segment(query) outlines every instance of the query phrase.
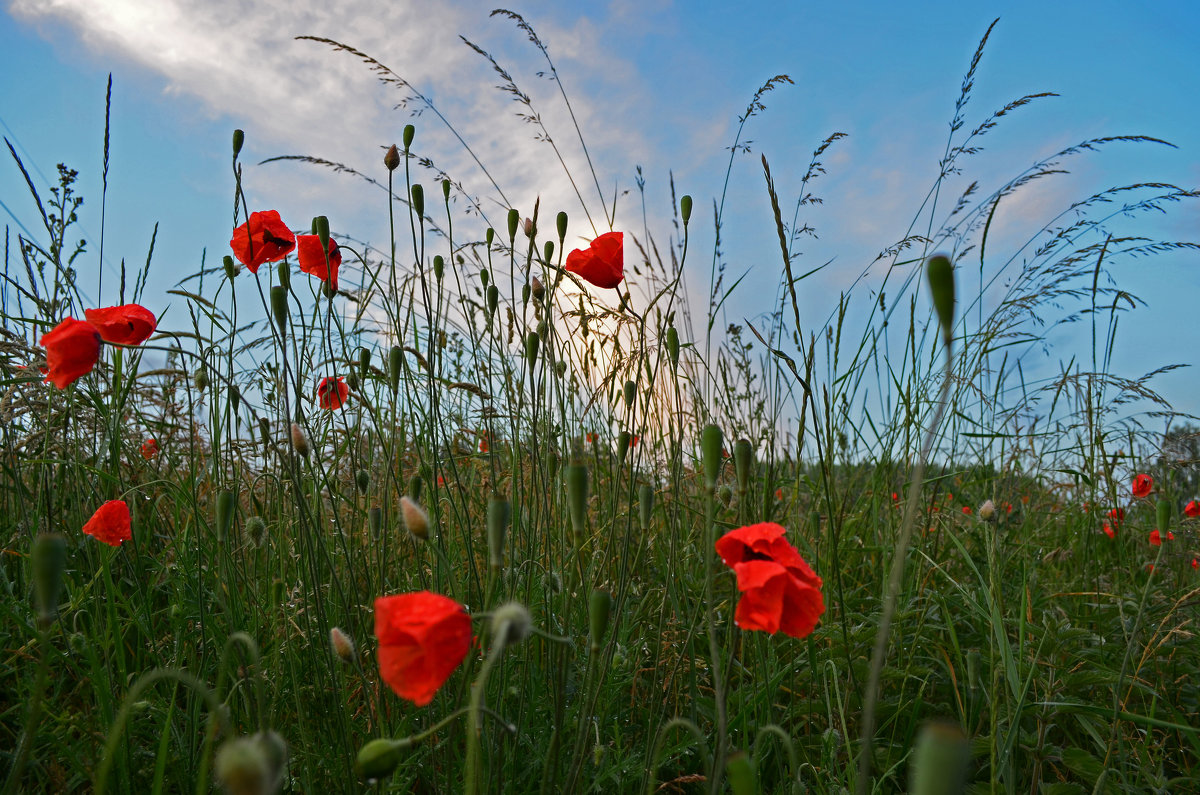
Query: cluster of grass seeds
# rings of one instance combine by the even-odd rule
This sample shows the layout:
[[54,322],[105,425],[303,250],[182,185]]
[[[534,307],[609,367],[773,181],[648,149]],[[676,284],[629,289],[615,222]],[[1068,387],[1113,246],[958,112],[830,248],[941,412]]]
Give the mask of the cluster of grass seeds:
[[[884,249],[823,323],[801,325],[797,286],[817,271],[799,249],[814,230],[803,221],[835,132],[817,145],[788,219],[766,156],[761,161],[780,242],[779,283],[771,312],[721,328],[731,293],[718,241],[702,313],[688,303],[690,195],[673,205],[669,238],[625,230],[626,279],[617,290],[593,290],[562,268],[570,241],[615,223],[594,171],[574,185],[581,217],[534,207],[491,220],[470,189],[435,166],[411,126],[382,164],[354,167],[303,157],[386,189],[390,247],[380,252],[333,228],[344,259],[337,291],[283,261],[252,274],[227,258],[175,286],[189,319],[137,348],[107,348],[95,370],[62,392],[41,381],[39,337],[65,315],[81,316],[86,246],[73,238],[79,200],[66,167],[46,204],[27,180],[46,227],[40,242],[19,234],[6,250],[0,352],[0,742],[5,791],[207,792],[216,777],[232,792],[497,792],[1094,791],[1187,791],[1200,774],[1200,653],[1195,628],[1200,522],[1182,511],[1200,481],[1193,427],[1158,436],[1148,424],[1171,411],[1149,382],[1109,372],[1118,314],[1134,302],[1109,281],[1107,266],[1121,259],[1188,248],[1109,232],[1113,217],[1160,209],[1196,194],[1157,182],[1111,189],[1070,206],[1011,254],[996,254],[987,237],[998,205],[1066,160],[1111,144],[1159,145],[1146,137],[1086,140],[990,191],[970,182],[950,210],[944,199],[996,120],[1046,95],[1022,96],[967,131],[965,109],[986,35],[964,80],[943,159],[904,236]],[[712,541],[730,529],[773,521],[824,580],[825,612],[815,633],[801,639],[736,628],[737,580],[716,558]],[[476,644],[428,707],[397,698],[380,676],[373,621],[376,597],[424,590],[454,598],[471,613]],[[1044,381],[1025,378],[1022,354],[1048,343],[1053,325],[1079,319],[1092,323],[1093,351]],[[917,309],[926,260],[945,251],[956,275],[957,312],[923,316]],[[113,549],[79,532],[98,504],[114,498],[130,505],[134,539]],[[362,61],[428,119],[451,125],[429,100],[374,57],[329,39],[313,39]],[[766,94],[792,82],[780,74],[760,87],[739,120],[725,185]],[[141,301],[154,247],[131,287],[98,284],[105,304]],[[527,118],[542,124],[531,99],[491,54],[467,41],[495,69]],[[350,396],[339,409],[321,409],[315,391],[322,378],[345,378]],[[239,131],[231,167],[237,224],[258,208],[245,207]],[[562,89],[544,43],[520,15],[496,12],[528,36]],[[1156,478],[1151,497],[1130,497],[1130,478],[1141,470]],[[531,629],[511,635],[514,601],[529,612]],[[1156,412],[1130,415],[1135,400],[1152,400]],[[870,284],[860,329],[852,309]],[[559,143],[538,127],[570,177]],[[362,777],[366,748],[381,767]]]

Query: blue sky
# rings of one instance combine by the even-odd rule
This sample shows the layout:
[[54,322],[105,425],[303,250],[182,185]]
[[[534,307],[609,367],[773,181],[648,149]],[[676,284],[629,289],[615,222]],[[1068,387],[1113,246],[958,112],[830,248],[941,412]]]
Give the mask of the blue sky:
[[[805,243],[799,270],[834,261],[802,290],[802,320],[810,330],[823,324],[838,296],[881,250],[901,237],[935,177],[961,81],[978,41],[994,18],[1000,18],[985,51],[966,113],[968,129],[1010,100],[1039,91],[1060,94],[1017,110],[980,141],[985,150],[967,161],[965,174],[989,193],[1039,159],[1087,138],[1143,134],[1172,141],[1178,148],[1121,144],[1071,160],[1068,175],[1047,179],[1001,206],[989,250],[1002,259],[1069,203],[1121,183],[1158,182],[1200,188],[1200,116],[1193,101],[1200,71],[1193,54],[1200,9],[1194,2],[750,3],[735,12],[728,3],[617,0],[605,3],[527,2],[516,6],[547,43],[579,117],[606,191],[634,188],[635,166],[644,169],[649,217],[661,244],[667,237],[668,177],[697,200],[689,267],[694,306],[702,306],[712,254],[712,201],[719,195],[738,117],[756,88],[773,75],[788,74],[794,82],[766,95],[767,109],[746,126],[753,154],[735,158],[722,237],[730,274],[750,273],[729,307],[728,323],[755,317],[778,282],[779,262],[758,156],[767,154],[784,206],[791,207],[812,150],[831,132],[848,134],[827,152],[816,193],[825,200],[805,217],[821,237]],[[251,165],[274,155],[311,153],[381,175],[379,157],[410,120],[418,126],[416,148],[484,195],[480,174],[429,113],[416,120],[392,107],[400,98],[352,59],[293,36],[308,34],[333,37],[374,55],[428,95],[468,138],[523,213],[540,194],[544,213],[567,209],[573,234],[586,235],[581,213],[546,145],[533,141],[486,63],[458,40],[460,33],[494,54],[532,97],[577,174],[582,162],[552,85],[534,74],[546,64],[510,22],[487,16],[495,2],[415,3],[323,2],[8,0],[0,30],[0,71],[6,75],[0,121],[44,193],[59,161],[80,170],[89,271],[96,266],[105,80],[113,73],[112,149],[105,247],[105,294],[95,302],[111,305],[119,260],[142,264],[155,221],[160,224],[147,305],[159,312],[170,302],[164,291],[198,268],[205,248],[210,266],[227,252],[233,206],[228,141],[234,127],[246,130],[246,188],[254,208],[278,208],[295,228],[317,213],[328,215],[335,231],[380,243],[387,202],[351,178],[292,164]],[[1115,282],[1148,304],[1121,319],[1113,370],[1131,378],[1167,364],[1194,364],[1200,327],[1193,319],[1200,278],[1200,253],[1184,251],[1112,263]],[[1137,219],[1125,228],[1158,240],[1200,241],[1200,211],[1192,200]],[[8,156],[0,171],[0,211],[13,232],[34,226],[36,213]],[[1050,372],[1091,343],[1082,323],[1053,331],[1050,352],[1030,351],[1030,369]],[[1200,373],[1190,366],[1151,383],[1180,410],[1200,415]],[[641,215],[630,194],[618,203],[618,225],[640,231]],[[861,306],[870,306],[870,278],[855,291]]]

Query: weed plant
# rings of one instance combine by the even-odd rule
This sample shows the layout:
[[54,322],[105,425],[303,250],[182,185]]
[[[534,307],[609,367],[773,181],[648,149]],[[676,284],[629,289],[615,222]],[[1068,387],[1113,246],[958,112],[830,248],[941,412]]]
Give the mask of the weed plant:
[[[551,137],[529,97],[495,58],[475,44],[571,178],[582,212],[524,208],[496,218],[475,189],[434,166],[411,126],[384,163],[355,167],[302,157],[382,188],[379,215],[389,223],[389,247],[378,251],[333,228],[343,261],[336,286],[297,270],[294,256],[250,272],[229,258],[182,280],[173,290],[189,320],[137,346],[107,346],[94,370],[63,391],[42,382],[43,333],[88,308],[79,293],[89,255],[76,236],[76,173],[63,166],[48,198],[26,180],[45,229],[39,240],[6,234],[0,374],[1,740],[5,791],[209,792],[217,776],[230,792],[871,792],[1092,792],[1193,790],[1200,762],[1197,525],[1183,510],[1197,484],[1194,432],[1177,429],[1168,446],[1147,428],[1172,412],[1145,377],[1125,378],[1109,369],[1120,316],[1137,301],[1109,277],[1113,262],[1196,247],[1115,231],[1114,222],[1197,197],[1195,192],[1155,182],[1109,188],[1070,205],[1010,253],[988,240],[996,210],[1029,184],[1107,146],[1164,146],[1148,136],[1096,138],[1065,149],[992,189],[974,182],[948,201],[981,140],[1007,115],[1047,95],[1025,95],[975,123],[966,114],[986,34],[965,75],[942,158],[903,238],[886,246],[824,320],[801,322],[798,294],[819,269],[799,254],[826,153],[843,135],[822,139],[790,199],[760,158],[780,248],[773,310],[722,329],[723,308],[734,291],[720,243],[726,195],[716,197],[714,251],[689,251],[693,199],[682,195],[663,230],[625,228],[625,281],[601,291],[564,269],[569,241],[612,230],[618,210],[595,172],[572,174],[559,148],[585,141]],[[712,547],[727,530],[774,521],[824,581],[825,612],[813,634],[799,638],[737,628],[738,581]],[[374,600],[424,590],[465,605],[475,637],[468,655],[426,707],[398,697],[381,678]],[[1047,343],[1055,323],[1090,323],[1093,346],[1047,380],[1026,378],[1022,355]],[[335,40],[313,39],[333,57],[357,57],[427,123],[452,125],[431,102],[380,61]],[[133,538],[113,549],[80,530],[106,500],[128,503]],[[925,263],[937,251],[954,265],[950,316],[922,309]],[[768,93],[792,81],[779,74],[752,95],[730,147],[730,173]],[[104,305],[142,301],[154,247],[130,283],[98,285]],[[245,205],[239,131],[230,170],[236,228],[256,209]],[[520,15],[496,12],[530,38],[570,106],[545,44]],[[345,404],[322,409],[316,390],[321,379],[345,379]],[[1131,497],[1132,476],[1153,474],[1153,497]],[[508,204],[494,179],[482,190]]]

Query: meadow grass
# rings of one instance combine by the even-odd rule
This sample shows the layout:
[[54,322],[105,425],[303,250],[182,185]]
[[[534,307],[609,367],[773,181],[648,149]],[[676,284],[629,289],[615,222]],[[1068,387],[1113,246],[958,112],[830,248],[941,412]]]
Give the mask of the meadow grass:
[[[177,284],[189,322],[133,347],[108,346],[94,370],[63,391],[42,382],[40,337],[65,316],[82,317],[86,251],[73,235],[80,201],[69,168],[47,198],[28,183],[46,232],[41,240],[6,238],[0,371],[3,686],[0,711],[5,791],[208,792],[218,778],[232,792],[403,792],[1043,792],[1188,791],[1198,779],[1197,523],[1182,512],[1197,487],[1196,432],[1186,428],[1165,439],[1144,426],[1171,413],[1146,376],[1130,379],[1109,371],[1119,314],[1134,302],[1107,277],[1111,261],[1187,247],[1110,232],[1111,221],[1196,196],[1159,182],[1124,186],[1081,199],[1008,256],[987,245],[995,208],[1027,184],[1104,145],[1160,145],[1150,137],[1091,139],[1040,162],[988,193],[973,182],[949,208],[945,193],[998,119],[1044,95],[1022,97],[968,129],[965,111],[986,35],[965,76],[942,162],[903,239],[885,248],[824,322],[801,324],[797,292],[817,270],[798,254],[832,134],[817,145],[788,219],[766,156],[760,158],[780,244],[774,309],[751,321],[719,327],[734,289],[719,242],[726,197],[717,197],[715,250],[689,253],[692,197],[674,203],[667,238],[626,228],[626,279],[616,291],[591,289],[562,268],[569,238],[613,224],[595,174],[571,183],[590,220],[517,209],[485,230],[474,195],[416,152],[420,131],[408,131],[394,161],[370,170],[304,158],[386,187],[390,247],[376,251],[333,229],[345,259],[337,292],[295,268],[294,256],[252,274],[229,259]],[[735,627],[738,584],[712,547],[728,529],[774,521],[824,581],[825,612],[813,634],[798,639]],[[381,680],[373,626],[376,597],[426,590],[455,599],[471,614],[475,640],[465,660],[425,708],[400,698]],[[1041,322],[1053,306],[1092,326],[1093,349],[1048,380],[1025,379],[1020,353],[1049,339]],[[957,306],[951,317],[922,310],[926,259],[938,250],[954,261]],[[129,504],[133,539],[113,549],[79,530],[103,501]],[[153,251],[129,284],[100,285],[104,306],[142,301]],[[791,81],[781,74],[764,83],[741,115],[729,170],[768,92]],[[340,375],[351,390],[340,410],[318,407],[316,383]],[[333,50],[361,59],[390,87],[413,91],[401,77],[368,55],[323,38]],[[248,214],[236,147],[230,176],[238,225]],[[492,56],[469,42],[504,77],[506,89],[537,119],[531,100]],[[1129,496],[1134,473],[1154,475],[1152,498]],[[404,496],[428,513],[427,538],[405,531],[417,521]],[[504,12],[548,59],[545,46],[522,17]],[[1151,401],[1155,412],[1131,415],[1135,400]],[[361,776],[365,746],[379,767]]]

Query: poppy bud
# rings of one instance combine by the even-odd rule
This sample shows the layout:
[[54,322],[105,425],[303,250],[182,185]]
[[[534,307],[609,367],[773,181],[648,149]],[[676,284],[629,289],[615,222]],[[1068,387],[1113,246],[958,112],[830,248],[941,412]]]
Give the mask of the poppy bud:
[[527,608],[516,602],[509,602],[495,609],[492,615],[491,624],[491,632],[496,641],[506,647],[520,642],[528,637],[532,629],[532,620]]
[[486,301],[489,314],[494,314],[498,306],[499,292],[498,288],[495,284],[487,286],[486,291]]
[[195,372],[193,379],[193,384],[198,391],[203,391],[208,387],[210,380],[206,368],[202,366]]
[[419,184],[413,184],[411,189],[412,207],[420,219],[424,214],[424,204],[423,187]]
[[415,137],[415,127],[410,124],[405,126],[403,133],[402,140],[405,151],[407,153]]
[[228,392],[228,398],[232,414],[236,414],[240,408],[241,397],[239,389],[234,385],[230,385]]
[[515,240],[515,236],[520,222],[520,213],[515,209],[508,210],[507,225],[510,244]]
[[293,449],[304,458],[307,458],[310,452],[309,442],[299,424],[293,423],[291,426],[291,441]]
[[540,339],[544,341],[548,339],[549,335],[549,324],[543,320],[538,324],[536,333]]
[[552,259],[555,248],[554,241],[547,240],[543,247],[543,257],[546,262],[548,262]]
[[287,743],[277,731],[268,730],[253,734],[250,739],[258,744],[267,761],[268,772],[271,783],[270,787],[271,791],[277,791],[281,784],[286,771],[287,757]]
[[59,600],[62,586],[62,576],[66,561],[66,544],[64,536],[57,533],[40,533],[34,541],[31,557],[34,585],[35,606],[38,613],[38,623],[43,629],[51,625],[57,616]]
[[237,276],[237,269],[233,259],[231,256],[227,255],[223,257],[223,264],[227,277],[232,281]]
[[535,332],[530,332],[527,336],[526,340],[525,351],[527,360],[531,368],[535,365],[538,357],[540,341],[539,335]]
[[353,641],[344,631],[337,627],[330,628],[330,642],[331,648],[335,655],[344,662],[349,663],[353,663],[356,658],[355,647]]
[[666,345],[669,357],[673,368],[678,369],[680,346],[678,333],[675,327],[672,326],[667,329],[666,336]]
[[632,407],[636,394],[636,383],[631,380],[627,380],[623,387],[623,395],[627,408]]
[[555,371],[558,377],[561,378],[565,375],[567,369],[567,365],[565,361],[560,360],[555,363]]
[[639,487],[638,505],[640,526],[643,531],[647,531],[649,529],[654,500],[654,490],[652,486],[644,484]]
[[600,651],[609,623],[612,604],[612,595],[605,589],[594,589],[591,594],[589,604],[590,649],[593,654]]
[[273,286],[271,289],[271,301],[272,313],[281,337],[286,337],[286,331],[288,319],[288,309],[286,288],[282,286]]
[[536,225],[531,218],[525,218],[522,224],[522,229],[525,235],[530,238],[534,237],[536,233]]
[[739,439],[735,441],[733,455],[739,492],[744,495],[749,489],[749,482],[754,466],[754,449],[750,441],[746,439]]
[[439,282],[442,281],[444,272],[444,258],[440,255],[435,255],[433,262],[433,269],[435,277]]
[[970,761],[970,744],[961,729],[953,723],[940,721],[925,723],[918,736],[910,765],[909,778],[909,791],[915,795],[938,795],[965,791],[968,768]]
[[389,147],[383,158],[383,163],[389,172],[393,172],[400,165],[400,158],[398,148],[394,144]]
[[233,156],[235,160],[238,157],[243,147],[245,135],[243,130],[239,129],[234,129],[232,136],[232,140]]
[[290,270],[287,261],[280,261],[276,267],[278,280],[280,287],[285,291],[290,289]]
[[493,228],[489,227],[486,231],[485,235],[485,239],[486,245],[490,248],[494,240],[495,232]]
[[370,474],[364,469],[359,469],[356,474],[356,485],[360,494],[366,494],[370,484]]
[[381,779],[392,774],[400,762],[402,752],[412,746],[413,742],[409,737],[398,740],[379,738],[369,742],[362,747],[356,757],[356,770],[363,779],[370,781]]
[[321,215],[314,218],[314,232],[319,238],[321,245],[321,250],[328,255],[330,232],[327,216]]
[[223,490],[217,494],[216,509],[216,522],[219,538],[223,539],[227,538],[233,521],[236,503],[236,496],[233,490]]
[[717,492],[717,496],[722,505],[728,507],[731,505],[733,496],[733,491],[731,486],[727,484],[722,484]]
[[361,347],[358,352],[359,372],[361,379],[366,379],[370,370],[370,364],[372,355],[370,350],[365,347]]
[[951,343],[954,320],[955,296],[954,271],[951,261],[943,255],[935,255],[928,260],[927,273],[932,299],[943,333],[944,344],[949,347]]
[[503,568],[505,540],[511,513],[511,506],[508,500],[497,497],[491,497],[488,503],[486,525],[487,539],[489,554],[489,566],[493,572],[498,572]]
[[526,283],[522,288],[522,305],[524,306],[528,304],[531,294],[531,288],[530,284]]
[[722,462],[723,435],[721,429],[715,425],[708,425],[701,431],[701,457],[704,473],[705,487],[710,491],[714,490],[720,473]]
[[423,490],[424,483],[424,479],[421,474],[414,474],[410,480],[408,488],[408,495],[414,500],[419,501]]
[[531,285],[531,289],[534,299],[540,303],[544,299],[545,293],[545,288],[541,281],[536,276],[532,278]]
[[631,445],[631,434],[627,431],[622,431],[618,433],[617,442],[618,460],[623,465],[629,449]]
[[371,506],[368,511],[368,522],[370,534],[373,540],[379,540],[382,534],[382,510],[380,506]]
[[582,465],[568,465],[564,470],[567,492],[568,509],[573,531],[577,539],[582,538],[585,528],[588,493],[588,469]]
[[1171,502],[1167,500],[1158,500],[1156,507],[1156,525],[1160,534],[1164,536],[1168,534],[1168,528],[1172,513],[1172,509]]
[[556,217],[556,223],[559,241],[563,241],[566,235],[568,218],[566,213],[560,211]]
[[259,516],[252,516],[246,522],[244,528],[244,533],[247,540],[255,547],[261,547],[267,538],[265,521]]
[[390,350],[388,364],[388,372],[390,389],[393,393],[397,393],[402,372],[403,360],[403,351],[401,347],[397,346],[393,346]]
[[215,754],[214,767],[217,778],[230,795],[265,795],[273,789],[270,785],[271,776],[270,763],[264,750],[257,741],[249,737],[238,737],[225,742]]
[[994,503],[991,499],[987,499],[978,509],[978,515],[981,520],[986,521],[990,520],[995,514],[995,507]]
[[738,750],[730,754],[726,762],[726,777],[733,795],[756,795],[758,789],[757,774],[752,760],[746,752]]
[[451,188],[451,182],[447,179],[442,179],[441,184],[444,200],[448,201],[450,196]]
[[401,497],[400,502],[401,513],[407,530],[415,538],[424,541],[430,539],[430,521],[427,512],[412,499],[406,495]]
[[352,370],[348,374],[346,377],[346,384],[351,391],[359,391],[360,385],[358,374]]

